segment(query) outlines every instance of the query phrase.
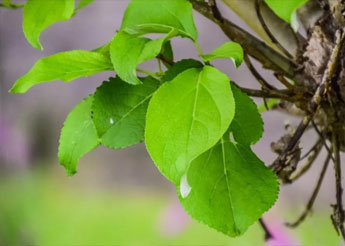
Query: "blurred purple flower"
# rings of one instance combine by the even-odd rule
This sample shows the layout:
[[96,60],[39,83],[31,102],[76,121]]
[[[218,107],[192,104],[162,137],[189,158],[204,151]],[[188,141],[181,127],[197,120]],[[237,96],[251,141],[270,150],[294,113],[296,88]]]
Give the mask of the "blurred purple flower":
[[174,199],[163,212],[160,217],[159,220],[159,229],[160,231],[163,235],[171,237],[176,236],[180,233],[184,231],[190,222],[190,220],[188,216],[183,209],[177,199]]
[[273,238],[267,241],[266,245],[269,246],[299,246],[300,244],[296,242],[296,240],[290,236],[287,232],[286,228],[282,225],[277,223],[270,223],[268,224],[270,232],[273,236]]

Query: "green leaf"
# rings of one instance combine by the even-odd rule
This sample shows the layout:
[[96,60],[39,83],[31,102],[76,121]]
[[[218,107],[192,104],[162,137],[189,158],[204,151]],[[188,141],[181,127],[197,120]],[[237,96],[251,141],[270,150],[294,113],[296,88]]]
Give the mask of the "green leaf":
[[122,32],[117,33],[112,41],[110,46],[110,50],[111,60],[114,66],[114,68],[120,78],[126,82],[134,85],[141,84],[141,81],[137,77],[136,70],[138,65],[143,62],[154,58],[160,53],[163,45],[170,37],[174,35],[174,31],[156,40],[152,40],[144,37],[138,37],[134,35],[131,35],[123,31]]
[[223,139],[210,150],[200,156],[193,161],[188,171],[187,176],[183,177],[178,191],[181,204],[190,216],[199,221],[223,233],[232,237],[242,235],[247,229],[251,225],[259,219],[263,213],[272,207],[277,199],[279,191],[279,185],[278,180],[274,173],[268,168],[264,164],[247,146],[232,143],[227,139]]
[[90,4],[90,3],[94,1],[95,0],[80,0],[78,5],[77,10],[79,10],[85,7]]
[[126,30],[128,33],[140,35],[150,33],[169,33],[172,29],[176,29],[181,36],[191,38],[192,40],[196,40],[198,35],[193,18],[192,5],[186,0],[132,0],[129,4],[124,16],[121,28],[121,30]]
[[257,106],[251,98],[240,90],[235,85],[231,84],[231,88],[235,99],[235,106],[236,104],[235,112],[235,116],[231,124],[230,129],[232,132],[235,140],[239,143],[246,145],[251,145],[255,144],[259,140],[260,140],[264,131],[263,121],[259,112]]
[[205,151],[212,147],[222,136],[229,126],[234,115],[235,111],[235,107],[232,93],[230,87],[229,78],[218,70],[210,66],[206,66],[202,69],[193,68],[185,71],[176,77],[170,82],[163,84],[157,91],[152,98],[148,108],[145,135],[146,146],[150,155],[162,174],[175,184],[179,183],[182,175],[186,172],[191,161]]
[[48,27],[56,22],[61,21],[67,20],[71,18],[74,12],[74,0],[60,0],[56,1],[42,0],[28,0],[24,7],[23,24],[23,29],[25,36],[30,44],[34,47],[38,49],[42,49],[42,47],[39,38],[41,33]]
[[167,70],[161,80],[164,82],[173,80],[175,77],[184,71],[191,68],[202,68],[203,66],[204,65],[200,62],[196,60],[190,59],[184,59],[174,64],[171,68]]
[[278,0],[265,0],[269,7],[281,18],[288,22],[288,23],[292,23],[296,10],[308,1],[309,0],[290,0],[286,1]]
[[222,58],[226,59],[230,59],[234,62],[235,66],[235,67],[239,67],[241,64],[243,60],[243,56],[244,56],[242,47],[237,43],[233,42],[227,42],[222,45],[211,52],[211,53],[204,55],[201,56],[205,62],[208,62],[215,59],[222,59]]
[[102,144],[110,148],[120,149],[144,141],[144,134],[146,115],[148,104],[153,94],[157,89],[159,85],[159,82],[151,77],[145,78],[143,84],[134,86],[124,82],[119,78],[110,78],[109,82],[104,82],[96,91],[92,108],[93,114],[93,118],[98,134],[101,139]]
[[95,52],[80,50],[75,50],[73,51],[62,52],[38,60],[30,71],[16,81],[10,92],[17,93],[25,93],[33,86],[37,84],[62,79],[64,82],[68,82],[82,76],[89,76],[104,71],[113,70],[111,62],[109,58],[102,54]]
[[91,107],[93,99],[93,96],[89,96],[89,97],[85,99],[72,110],[64,123],[64,127],[61,131],[60,142],[58,156],[60,164],[66,168],[68,175],[72,175],[76,173],[76,170],[79,159],[84,155],[95,148],[99,145],[99,141],[95,127],[91,118]]

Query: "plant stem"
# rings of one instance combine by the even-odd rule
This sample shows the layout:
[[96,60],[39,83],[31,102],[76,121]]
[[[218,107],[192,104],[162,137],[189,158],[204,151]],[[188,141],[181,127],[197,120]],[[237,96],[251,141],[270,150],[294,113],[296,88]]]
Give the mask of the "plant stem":
[[149,71],[137,68],[137,70],[136,68],[137,72],[139,72],[145,74],[154,78],[158,80],[162,79],[158,76],[156,75],[158,74]]

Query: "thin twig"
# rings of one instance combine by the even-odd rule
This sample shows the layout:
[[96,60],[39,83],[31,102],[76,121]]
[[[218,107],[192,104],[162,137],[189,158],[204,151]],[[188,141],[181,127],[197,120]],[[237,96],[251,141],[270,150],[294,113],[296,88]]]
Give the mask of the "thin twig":
[[268,90],[258,90],[246,88],[239,86],[236,82],[232,81],[231,81],[233,84],[237,86],[240,90],[244,92],[249,96],[253,97],[266,98],[273,98],[280,99],[292,102],[294,102],[293,94],[292,96],[289,91],[283,90],[272,91]]
[[297,171],[291,176],[290,181],[289,183],[293,183],[309,170],[312,165],[316,160],[320,153],[323,146],[323,143],[321,139],[319,139],[316,144],[314,148],[313,146],[312,152],[308,158],[305,164]]
[[329,154],[330,153],[331,154],[331,158],[334,162],[335,161],[332,154],[332,150],[330,148],[327,144],[326,138],[325,137],[317,126],[314,120],[312,120],[311,123],[313,125],[314,129],[323,141],[323,143],[325,147]]
[[244,55],[244,59],[245,63],[250,71],[263,88],[265,88],[271,90],[275,90],[276,88],[269,84],[261,75],[255,68],[250,59],[247,53],[245,51]]
[[316,142],[310,149],[310,150],[306,152],[303,156],[301,156],[300,160],[304,160],[306,158],[312,153],[313,153],[318,149],[320,149],[317,147],[321,145],[322,147],[323,141],[321,137],[316,141]]
[[334,156],[335,161],[334,164],[335,175],[336,185],[336,205],[333,206],[334,210],[333,215],[331,215],[331,220],[332,218],[333,223],[337,229],[341,234],[345,242],[345,232],[344,228],[345,216],[345,212],[343,206],[342,197],[343,191],[341,178],[341,163],[339,146],[339,142],[338,137],[334,131],[332,133],[332,145]]
[[288,58],[292,59],[293,57],[280,43],[271,32],[264,19],[261,13],[261,8],[262,0],[255,0],[255,7],[256,13],[261,25],[269,38],[271,39],[272,43],[274,43]]
[[279,81],[287,88],[293,90],[295,89],[295,86],[286,80],[284,76],[282,74],[274,73],[274,75],[277,79]]
[[295,73],[296,65],[286,57],[276,51],[257,38],[225,18],[221,21],[214,17],[214,13],[211,7],[206,2],[202,2],[197,0],[189,0],[192,4],[194,9],[218,25],[223,31],[225,35],[233,41],[239,43],[244,49],[248,54],[256,59],[266,68],[271,69],[276,72],[282,73],[286,76],[294,81],[299,84],[304,84],[305,75],[299,73],[297,74]]
[[296,221],[292,223],[286,223],[287,226],[293,228],[297,227],[298,225],[304,221],[307,216],[311,211],[314,203],[316,199],[323,181],[325,175],[330,161],[331,159],[331,154],[328,154],[321,171],[319,178],[312,194],[308,202],[304,211]]
[[262,218],[261,219],[260,217],[259,222],[265,233],[265,241],[269,241],[267,240],[274,238],[270,231],[269,230],[267,226]]

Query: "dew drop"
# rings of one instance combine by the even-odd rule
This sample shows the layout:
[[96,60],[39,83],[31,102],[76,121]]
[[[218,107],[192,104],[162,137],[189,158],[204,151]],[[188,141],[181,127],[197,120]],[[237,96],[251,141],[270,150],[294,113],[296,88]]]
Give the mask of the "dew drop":
[[110,118],[110,124],[114,124],[114,122],[113,118]]
[[188,184],[187,175],[183,175],[185,176],[182,176],[180,183],[180,193],[182,197],[182,198],[186,198],[190,193],[192,189],[192,187]]

